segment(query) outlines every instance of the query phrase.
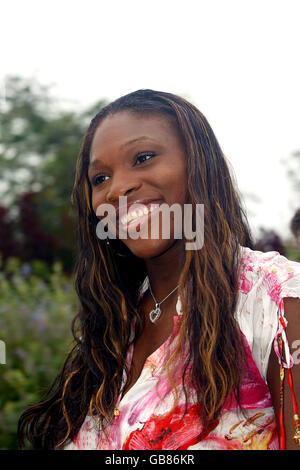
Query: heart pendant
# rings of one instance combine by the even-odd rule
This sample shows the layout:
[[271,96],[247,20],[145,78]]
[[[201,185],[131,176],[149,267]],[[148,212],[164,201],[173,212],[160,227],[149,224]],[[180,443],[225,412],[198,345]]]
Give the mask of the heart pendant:
[[158,307],[156,307],[156,308],[152,310],[149,314],[150,321],[153,323],[155,323],[157,321],[161,314],[161,309]]

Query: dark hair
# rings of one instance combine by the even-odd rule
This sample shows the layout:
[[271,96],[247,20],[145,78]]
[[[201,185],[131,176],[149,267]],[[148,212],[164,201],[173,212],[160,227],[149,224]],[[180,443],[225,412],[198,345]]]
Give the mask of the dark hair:
[[297,237],[299,232],[300,232],[300,207],[295,213],[292,219],[291,218],[290,227],[291,231],[295,238]]
[[[225,158],[214,134],[205,117],[193,104],[174,94],[146,89],[142,89],[124,96],[107,105],[93,118],[83,140],[77,163],[73,197],[78,213],[78,258],[75,271],[75,286],[80,302],[80,309],[73,321],[72,328],[75,344],[58,376],[44,399],[23,412],[19,420],[18,435],[21,448],[26,437],[35,449],[47,449],[60,448],[67,440],[76,437],[88,411],[97,414],[101,422],[112,417],[121,382],[129,339],[131,321],[136,318],[136,336],[140,336],[143,326],[143,320],[139,311],[137,293],[146,275],[145,262],[133,255],[130,263],[116,255],[105,242],[96,236],[96,225],[98,221],[91,207],[91,188],[87,175],[91,145],[96,129],[107,116],[125,111],[144,116],[160,115],[172,121],[181,136],[187,160],[188,197],[194,211],[198,203],[204,204],[205,210],[204,235],[205,244],[201,250],[188,250],[184,266],[179,281],[179,294],[182,301],[183,314],[176,356],[188,338],[190,371],[201,406],[201,414],[204,424],[216,419],[226,398],[237,391],[241,382],[245,356],[239,328],[234,318],[237,299],[241,246],[253,247],[248,224]],[[184,290],[187,286],[186,298]]]

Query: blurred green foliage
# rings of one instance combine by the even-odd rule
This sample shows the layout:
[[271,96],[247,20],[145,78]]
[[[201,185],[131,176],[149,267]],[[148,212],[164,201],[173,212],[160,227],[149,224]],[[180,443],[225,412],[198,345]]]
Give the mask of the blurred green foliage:
[[294,240],[287,240],[285,244],[285,257],[292,261],[296,261],[296,262],[300,263],[300,247],[296,246],[296,244]]
[[[19,246],[13,253],[11,247],[0,243],[0,250],[4,256],[18,256],[25,260],[32,259],[32,253],[23,245],[43,245],[49,256],[39,256],[51,265],[54,259],[59,259],[65,269],[71,271],[74,264],[74,252],[76,247],[75,214],[71,204],[71,194],[74,182],[76,162],[83,136],[92,118],[107,103],[100,99],[85,110],[65,110],[56,98],[51,95],[49,87],[40,84],[33,80],[9,75],[5,81],[5,100],[0,101],[0,156],[1,206],[8,210],[8,214],[0,216],[0,226],[6,219],[6,233],[10,232]],[[25,218],[30,219],[30,223],[24,223],[24,203],[26,211]]]
[[17,449],[17,423],[21,412],[31,404],[40,400],[58,373],[72,345],[73,339],[71,331],[71,322],[78,309],[78,302],[72,280],[64,274],[60,263],[55,263],[51,269],[39,260],[32,263],[31,273],[22,272],[22,266],[19,259],[10,258],[4,271],[0,271],[0,339],[5,342],[6,350],[6,364],[0,364],[0,449]]

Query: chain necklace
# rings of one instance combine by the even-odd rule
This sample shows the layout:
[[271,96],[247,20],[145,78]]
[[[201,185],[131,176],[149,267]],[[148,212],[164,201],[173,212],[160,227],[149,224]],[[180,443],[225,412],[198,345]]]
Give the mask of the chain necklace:
[[151,288],[150,282],[149,281],[149,286],[150,292],[155,303],[155,308],[149,312],[149,317],[151,322],[154,323],[160,318],[162,312],[160,306],[179,286],[178,284],[162,301],[158,302],[157,301],[155,298]]

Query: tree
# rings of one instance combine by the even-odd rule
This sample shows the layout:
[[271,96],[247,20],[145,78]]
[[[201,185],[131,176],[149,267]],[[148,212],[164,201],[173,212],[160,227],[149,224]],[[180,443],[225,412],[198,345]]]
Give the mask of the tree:
[[76,161],[82,138],[91,118],[106,104],[103,100],[98,100],[91,108],[80,111],[63,110],[58,107],[57,100],[50,95],[49,87],[43,86],[34,81],[16,77],[7,77],[6,82],[6,90],[5,103],[1,103],[0,115],[1,123],[0,166],[0,177],[2,181],[1,195],[2,201],[14,218],[23,222],[17,225],[17,238],[23,238],[24,219],[20,213],[20,202],[25,193],[35,193],[36,217],[40,225],[39,230],[42,237],[50,243],[49,250],[54,250],[52,258],[57,258],[61,260],[66,268],[71,268],[74,262],[75,236],[75,216],[71,203],[71,194],[74,181]]
[[13,223],[10,219],[8,211],[4,206],[0,206],[0,252],[2,255],[3,262],[5,262],[7,258],[12,257],[16,257],[20,255],[20,247],[17,241],[14,236],[14,230]]

